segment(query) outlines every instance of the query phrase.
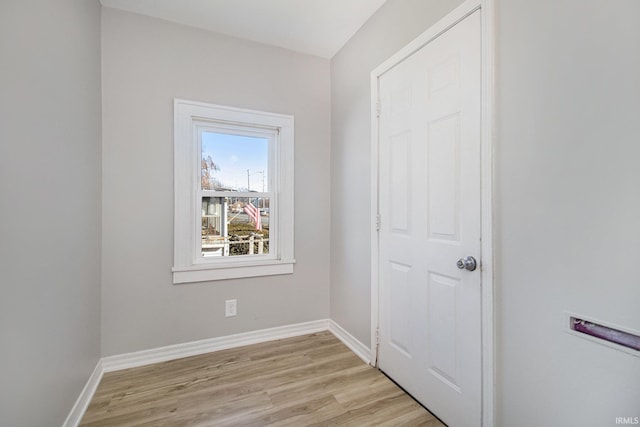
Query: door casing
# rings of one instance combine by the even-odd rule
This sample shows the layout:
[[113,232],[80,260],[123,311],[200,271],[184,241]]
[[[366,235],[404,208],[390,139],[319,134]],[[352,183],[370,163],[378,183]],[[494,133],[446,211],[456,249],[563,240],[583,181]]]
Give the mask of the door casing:
[[371,346],[370,363],[377,367],[379,312],[379,237],[378,233],[379,209],[378,193],[379,189],[379,129],[378,125],[379,97],[378,80],[380,76],[433,40],[476,10],[480,10],[481,14],[481,133],[481,271],[482,288],[481,293],[482,412],[482,425],[488,427],[494,425],[494,385],[495,381],[494,354],[494,332],[493,283],[494,270],[493,259],[493,197],[493,141],[494,119],[494,0],[467,0],[371,72],[371,121],[372,125],[371,160],[371,243]]

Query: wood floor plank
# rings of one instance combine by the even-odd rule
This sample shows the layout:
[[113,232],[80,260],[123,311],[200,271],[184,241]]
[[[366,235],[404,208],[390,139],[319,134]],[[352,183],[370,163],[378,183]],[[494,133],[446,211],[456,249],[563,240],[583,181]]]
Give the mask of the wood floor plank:
[[105,374],[80,425],[97,427],[112,426],[314,426],[371,425],[444,427],[438,420],[377,370],[365,364],[328,331],[314,334],[236,348]]

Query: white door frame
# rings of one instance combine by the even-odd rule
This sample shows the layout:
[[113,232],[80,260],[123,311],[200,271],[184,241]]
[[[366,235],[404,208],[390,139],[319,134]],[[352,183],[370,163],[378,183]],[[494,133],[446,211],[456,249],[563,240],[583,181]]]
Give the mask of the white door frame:
[[481,11],[481,75],[481,214],[481,272],[482,288],[481,292],[482,376],[482,426],[489,427],[494,425],[494,355],[493,260],[492,205],[493,175],[494,88],[494,0],[467,0],[390,58],[371,72],[371,93],[372,97],[371,114],[372,133],[371,154],[371,186],[372,190],[371,207],[371,347],[370,363],[377,367],[379,312],[379,243],[378,222],[379,203],[378,199],[379,183],[379,127],[378,123],[379,99],[379,90],[378,79],[386,72],[463,19],[477,10]]

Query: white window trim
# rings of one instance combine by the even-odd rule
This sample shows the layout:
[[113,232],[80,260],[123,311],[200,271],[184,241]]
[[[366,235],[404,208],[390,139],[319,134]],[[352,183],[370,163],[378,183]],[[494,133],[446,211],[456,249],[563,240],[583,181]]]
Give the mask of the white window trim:
[[[179,99],[174,99],[174,187],[175,195],[173,284],[293,273],[294,257],[294,202],[293,198],[294,150],[294,116],[235,108]],[[203,260],[197,250],[197,221],[199,210],[197,196],[200,183],[200,151],[196,130],[204,121],[224,126],[243,126],[275,132],[275,149],[270,151],[274,157],[270,165],[274,187],[269,189],[276,197],[277,212],[270,211],[270,221],[274,221],[274,238],[277,243],[275,252],[266,257],[228,257]]]

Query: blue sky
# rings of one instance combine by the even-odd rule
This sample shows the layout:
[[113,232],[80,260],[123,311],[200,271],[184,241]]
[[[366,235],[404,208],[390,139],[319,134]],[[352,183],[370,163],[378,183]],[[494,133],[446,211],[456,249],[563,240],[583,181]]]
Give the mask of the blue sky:
[[250,190],[263,191],[263,176],[262,171],[264,171],[264,191],[268,191],[268,139],[209,132],[202,132],[202,155],[205,159],[209,154],[220,170],[214,172],[213,176],[220,181],[223,186],[244,191],[247,187],[247,169],[250,169]]

